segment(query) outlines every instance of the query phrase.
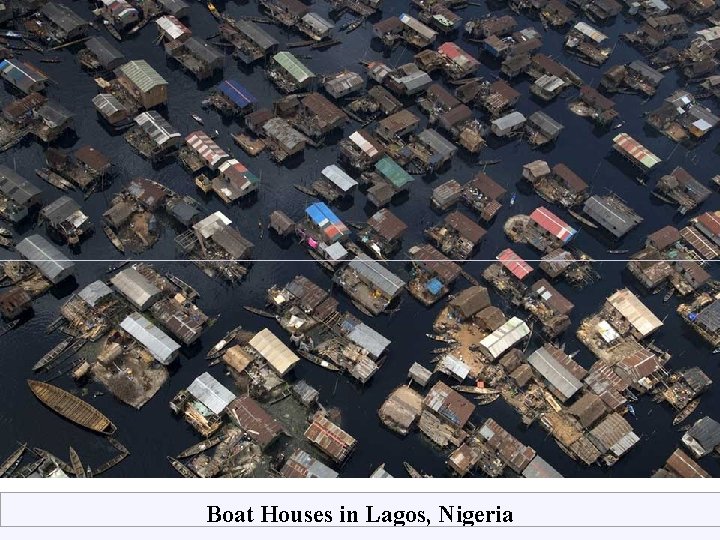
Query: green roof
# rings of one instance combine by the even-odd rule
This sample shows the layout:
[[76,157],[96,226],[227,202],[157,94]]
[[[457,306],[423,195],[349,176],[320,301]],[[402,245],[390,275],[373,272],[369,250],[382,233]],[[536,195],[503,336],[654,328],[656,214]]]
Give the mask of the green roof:
[[410,175],[399,165],[391,158],[386,156],[377,162],[375,166],[377,172],[383,176],[396,188],[401,188],[415,179]]
[[316,75],[303,64],[290,52],[279,52],[273,57],[276,63],[280,65],[284,69],[294,78],[299,82],[303,82],[306,80],[315,76]]
[[158,86],[168,85],[167,81],[154,69],[144,60],[129,61],[118,69],[139,88],[141,92],[147,92]]

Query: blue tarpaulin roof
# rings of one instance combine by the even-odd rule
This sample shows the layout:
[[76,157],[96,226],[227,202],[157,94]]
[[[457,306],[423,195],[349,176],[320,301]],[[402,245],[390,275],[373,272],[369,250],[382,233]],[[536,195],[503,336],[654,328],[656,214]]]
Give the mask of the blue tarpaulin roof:
[[234,80],[226,80],[218,85],[218,91],[230,100],[236,105],[241,108],[244,108],[257,102],[256,98],[245,88],[236,81]]
[[306,209],[306,213],[316,225],[323,227],[329,223],[335,224],[340,223],[340,219],[335,215],[325,203],[318,202],[311,205]]
[[427,282],[426,287],[431,294],[436,295],[440,293],[443,287],[443,284],[436,277]]

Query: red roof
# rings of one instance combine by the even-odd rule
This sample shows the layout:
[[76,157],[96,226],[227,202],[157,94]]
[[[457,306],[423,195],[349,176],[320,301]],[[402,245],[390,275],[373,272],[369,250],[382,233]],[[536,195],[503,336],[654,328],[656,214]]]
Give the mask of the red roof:
[[720,217],[713,212],[707,212],[697,217],[697,222],[703,226],[709,233],[716,236],[720,236]]
[[522,259],[511,249],[507,248],[499,254],[496,258],[500,261],[503,266],[520,280],[524,279],[524,278],[533,271],[532,267]]
[[565,243],[571,239],[577,231],[571,227],[549,210],[543,207],[539,207],[532,212],[530,217],[535,223],[548,232]]
[[438,52],[459,63],[465,64],[469,64],[476,67],[479,63],[476,59],[453,42],[446,42],[438,47]]

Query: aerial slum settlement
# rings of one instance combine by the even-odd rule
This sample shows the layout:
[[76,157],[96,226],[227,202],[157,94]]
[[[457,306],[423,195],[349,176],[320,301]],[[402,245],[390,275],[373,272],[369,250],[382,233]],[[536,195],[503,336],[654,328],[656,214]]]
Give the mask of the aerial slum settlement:
[[[0,477],[98,476],[114,466],[130,475],[144,459],[157,466],[151,447],[126,448],[120,441],[129,430],[140,430],[149,400],[160,399],[165,423],[143,439],[175,448],[155,474],[200,477],[462,476],[556,478],[596,468],[591,474],[700,478],[718,474],[720,431],[712,380],[720,376],[713,354],[720,353],[720,280],[712,263],[720,258],[719,159],[713,146],[720,119],[720,12],[712,2],[511,0],[501,3],[414,0],[395,6],[375,0],[217,2],[106,0],[0,2],[0,153],[0,345],[26,343],[31,363],[10,369],[6,378],[38,399],[20,418],[28,422],[44,408],[102,438],[114,457],[85,467],[72,447],[67,461],[28,441],[0,463]],[[653,444],[664,449],[657,460],[642,453]],[[10,441],[26,433],[12,424]]]

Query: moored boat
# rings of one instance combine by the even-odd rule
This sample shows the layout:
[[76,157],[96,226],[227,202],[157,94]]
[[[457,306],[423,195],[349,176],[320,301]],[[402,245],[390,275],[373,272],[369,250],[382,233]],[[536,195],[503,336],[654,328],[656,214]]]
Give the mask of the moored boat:
[[103,230],[106,235],[111,242],[114,247],[119,251],[124,254],[125,248],[122,242],[112,229],[107,225],[103,225]]
[[35,396],[45,405],[61,416],[87,429],[103,434],[113,434],[117,428],[107,417],[94,407],[83,400],[60,388],[50,384],[34,380],[28,380],[28,385]]
[[33,365],[32,370],[36,372],[42,370],[56,360],[71,345],[75,338],[68,336],[50,350]]
[[178,460],[172,457],[168,456],[168,460],[175,470],[179,472],[183,477],[190,478],[197,478],[197,475],[194,473],[186,466]]
[[677,414],[673,420],[673,425],[678,425],[686,419],[695,411],[698,406],[700,401],[699,399],[696,399],[691,402]]
[[80,460],[79,456],[72,446],[69,450],[70,462],[74,472],[75,476],[79,478],[86,478],[86,473]]
[[23,455],[27,448],[27,443],[23,443],[20,447],[13,452],[0,466],[0,477],[7,475],[12,474],[12,472],[17,466],[22,458]]
[[231,330],[219,341],[218,341],[208,353],[206,357],[207,360],[215,359],[220,357],[224,351],[232,342],[241,330],[242,326],[240,325],[235,328]]
[[245,310],[256,315],[258,315],[264,317],[275,319],[275,315],[274,314],[256,307],[250,306],[243,306]]
[[499,390],[481,387],[465,385],[455,385],[451,388],[459,392],[468,393],[479,395],[496,395],[501,394]]
[[219,435],[193,445],[178,454],[177,459],[183,459],[191,457],[208,450],[214,447],[225,439],[225,434]]

